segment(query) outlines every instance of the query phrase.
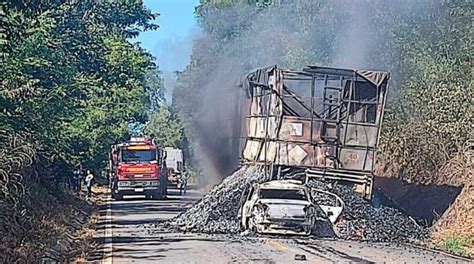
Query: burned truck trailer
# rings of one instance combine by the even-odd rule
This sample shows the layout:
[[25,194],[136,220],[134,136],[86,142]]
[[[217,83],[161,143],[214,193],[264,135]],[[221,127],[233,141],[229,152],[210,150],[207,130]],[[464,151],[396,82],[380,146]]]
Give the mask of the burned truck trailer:
[[245,140],[241,148],[241,161],[245,164],[264,165],[270,178],[280,178],[286,173],[298,171],[298,175],[303,175],[308,179],[317,178],[353,184],[355,191],[362,194],[364,198],[370,199],[372,194],[376,155],[386,101],[389,73],[378,71],[341,69],[310,66],[300,71],[295,71],[280,69],[276,65],[251,72],[241,78],[240,85],[247,94],[243,131]]

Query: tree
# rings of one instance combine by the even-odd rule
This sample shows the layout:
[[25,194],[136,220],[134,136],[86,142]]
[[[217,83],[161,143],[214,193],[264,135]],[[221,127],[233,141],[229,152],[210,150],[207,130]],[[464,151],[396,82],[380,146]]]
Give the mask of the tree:
[[144,84],[148,94],[149,94],[150,106],[150,111],[155,111],[159,109],[160,105],[165,103],[165,93],[166,93],[162,76],[162,72],[158,69],[154,69],[145,75]]
[[0,5],[0,137],[0,228],[3,243],[0,247],[0,262],[10,263],[23,262],[38,262],[38,257],[49,242],[42,239],[55,233],[43,223],[56,221],[50,210],[60,208],[64,198],[61,183],[75,164],[80,160],[86,169],[100,170],[106,161],[110,144],[129,135],[129,123],[145,123],[150,105],[150,96],[144,82],[145,76],[157,68],[152,60],[152,56],[137,44],[131,44],[128,40],[138,35],[140,31],[158,29],[152,20],[157,16],[145,7],[142,1],[113,1],[20,0],[3,2]]
[[64,158],[73,163],[83,159],[87,166],[99,168],[106,159],[108,146],[117,139],[128,134],[128,122],[146,122],[145,112],[150,101],[143,83],[146,74],[154,69],[151,55],[138,46],[128,43],[127,38],[136,36],[140,30],[154,29],[158,27],[150,22],[155,16],[139,2],[119,1],[87,1],[80,3],[65,1],[60,3],[52,2],[35,7],[12,4],[7,11],[8,53],[2,62],[2,90],[0,100],[5,107],[0,120],[0,126],[20,133],[28,133],[37,144],[38,148],[48,151],[54,149]]
[[171,112],[169,107],[164,105],[159,108],[159,110],[151,113],[150,116],[150,121],[147,125],[145,129],[146,134],[153,134],[158,145],[164,147],[182,148],[182,144],[184,137],[183,128],[179,122],[175,114]]

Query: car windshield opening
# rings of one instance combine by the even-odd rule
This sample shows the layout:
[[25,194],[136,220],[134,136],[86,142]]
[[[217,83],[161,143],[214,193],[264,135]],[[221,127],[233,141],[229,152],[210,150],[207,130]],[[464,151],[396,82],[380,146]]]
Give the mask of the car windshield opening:
[[155,160],[156,160],[156,154],[155,150],[123,150],[122,153],[122,162],[149,162]]
[[260,197],[263,199],[280,199],[301,200],[307,200],[306,195],[304,190],[290,189],[286,190],[276,189],[261,189],[260,192]]

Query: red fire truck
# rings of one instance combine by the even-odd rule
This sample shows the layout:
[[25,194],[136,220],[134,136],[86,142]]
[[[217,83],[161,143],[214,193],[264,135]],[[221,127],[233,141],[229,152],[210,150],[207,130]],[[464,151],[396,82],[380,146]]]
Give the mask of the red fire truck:
[[116,200],[122,199],[124,195],[144,195],[148,198],[159,199],[165,197],[167,185],[166,177],[161,177],[162,162],[164,157],[163,150],[155,145],[152,139],[148,138],[131,138],[129,141],[111,146],[109,162],[109,174],[110,186],[112,193],[112,197]]

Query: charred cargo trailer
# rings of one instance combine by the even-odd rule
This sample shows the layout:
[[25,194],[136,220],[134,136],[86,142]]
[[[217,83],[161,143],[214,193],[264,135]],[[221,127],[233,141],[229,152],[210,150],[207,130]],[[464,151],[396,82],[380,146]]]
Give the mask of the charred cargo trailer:
[[247,94],[245,109],[245,121],[242,129],[245,141],[241,147],[241,161],[245,164],[264,165],[268,170],[267,175],[271,178],[281,178],[285,172],[297,171],[307,179],[318,178],[353,184],[355,191],[362,194],[364,198],[370,199],[372,195],[377,146],[379,141],[387,94],[389,73],[378,71],[341,69],[324,67],[309,66],[300,71],[294,71],[281,69],[275,66],[255,70],[241,78],[240,85]]

